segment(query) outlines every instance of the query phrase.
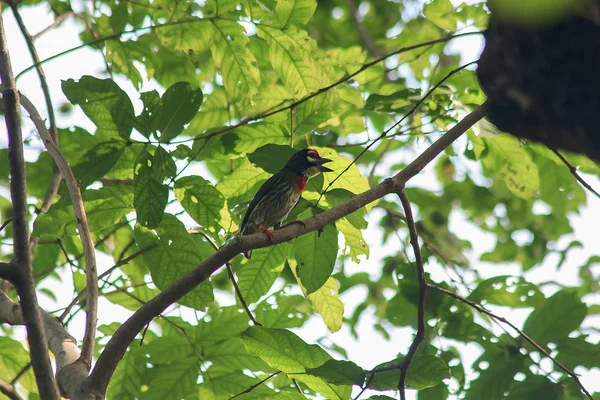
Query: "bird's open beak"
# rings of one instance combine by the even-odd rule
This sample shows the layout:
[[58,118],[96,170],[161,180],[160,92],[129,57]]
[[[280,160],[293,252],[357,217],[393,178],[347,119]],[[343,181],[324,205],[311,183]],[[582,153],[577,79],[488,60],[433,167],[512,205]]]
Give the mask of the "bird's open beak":
[[333,170],[327,167],[323,166],[323,164],[333,161],[330,159],[325,158],[321,158],[316,161],[318,165],[319,171],[324,172],[333,172]]

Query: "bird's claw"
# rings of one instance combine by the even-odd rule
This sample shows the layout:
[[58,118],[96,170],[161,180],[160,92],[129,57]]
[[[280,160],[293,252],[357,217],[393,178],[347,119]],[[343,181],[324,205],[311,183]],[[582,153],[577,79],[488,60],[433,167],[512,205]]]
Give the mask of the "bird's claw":
[[271,242],[274,240],[274,236],[272,232],[269,229],[262,225],[261,225],[257,228],[266,234]]

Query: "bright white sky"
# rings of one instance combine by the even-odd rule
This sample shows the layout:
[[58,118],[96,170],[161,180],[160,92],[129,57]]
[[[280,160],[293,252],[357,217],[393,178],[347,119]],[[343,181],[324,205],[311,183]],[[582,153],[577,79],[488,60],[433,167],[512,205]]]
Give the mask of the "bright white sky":
[[[306,342],[313,343],[320,338],[330,338],[347,350],[349,358],[364,368],[370,368],[393,357],[397,353],[406,351],[412,339],[412,330],[406,329],[390,328],[391,341],[387,341],[373,329],[372,309],[364,313],[359,326],[360,340],[354,340],[346,327],[336,334],[330,334],[318,316],[297,332]],[[535,267],[525,275],[529,281],[538,282],[552,279],[567,285],[578,285],[578,268],[593,254],[598,254],[597,226],[600,221],[600,200],[590,195],[587,206],[581,210],[581,215],[570,218],[576,231],[573,237],[558,243],[556,248],[563,248],[575,237],[584,244],[583,248],[572,250],[560,272],[555,267],[558,257],[550,256],[542,266]],[[44,68],[55,107],[67,101],[60,88],[61,80],[77,79],[84,75],[101,76],[103,62],[99,52],[84,48],[45,64]],[[493,265],[477,261],[480,254],[493,248],[493,238],[465,221],[460,212],[454,212],[451,221],[451,229],[458,236],[472,241],[475,250],[467,256],[483,277],[490,277],[500,275],[519,274],[520,268],[516,265]],[[381,214],[374,210],[365,237],[371,248],[371,259],[350,267],[348,271],[366,271],[376,278],[379,274],[381,262],[385,255],[395,253],[398,248],[398,242],[391,239],[381,248],[381,230],[376,226]],[[43,35],[35,44],[42,59],[80,44],[78,34],[81,28],[68,19],[61,27]],[[26,45],[10,12],[5,12],[4,18],[11,59],[15,75],[32,64]],[[41,305],[47,310],[53,310],[67,305],[72,298],[69,274],[65,274],[65,284],[50,280],[46,284],[58,297],[56,302],[44,295],[40,296]],[[45,104],[36,73],[32,70],[17,81],[18,88],[30,98],[43,116],[47,115]],[[52,17],[44,5],[31,8],[23,8],[22,15],[31,33],[36,33],[53,22]],[[481,38],[469,37],[453,42],[454,49],[461,52],[464,61],[471,61],[477,58],[482,45]],[[126,320],[129,312],[100,298],[99,324]],[[64,127],[76,124],[93,131],[95,127],[84,115],[80,108],[75,107],[73,113],[66,118],[57,113],[58,127]],[[582,374],[582,381],[588,390],[600,392],[600,369],[575,371]],[[514,311],[498,307],[489,308],[518,325],[525,321],[530,309]],[[356,304],[366,297],[363,289],[353,289],[342,296],[349,317]],[[432,172],[429,168],[409,183],[435,190],[436,186]],[[80,313],[69,326],[69,332],[81,341],[83,336],[84,314]],[[478,345],[468,345],[463,353],[463,364],[468,365],[481,354]],[[137,92],[128,81],[116,78],[117,82],[129,94],[138,112],[140,108]],[[436,280],[447,279],[447,274],[439,265],[427,264],[426,269]],[[99,274],[113,265],[112,261],[106,256],[99,259]],[[600,329],[600,316],[589,320],[587,326]],[[32,124],[26,122],[24,136],[34,135]],[[600,296],[584,298],[588,304],[600,304]],[[600,189],[600,181],[592,177],[585,177],[595,188]],[[230,296],[218,295],[223,304],[234,304]],[[142,90],[159,89],[154,83],[147,83]],[[0,147],[6,147],[6,134],[0,134]],[[28,151],[29,158],[35,159],[36,151]],[[600,339],[600,334],[592,334],[593,342]],[[409,399],[415,399],[414,392],[408,392]],[[435,343],[440,347],[447,346],[451,343]],[[5,127],[2,122],[0,129],[4,133]],[[456,148],[464,148],[459,141]],[[198,169],[191,173],[203,173]],[[550,292],[557,289],[549,288]]]

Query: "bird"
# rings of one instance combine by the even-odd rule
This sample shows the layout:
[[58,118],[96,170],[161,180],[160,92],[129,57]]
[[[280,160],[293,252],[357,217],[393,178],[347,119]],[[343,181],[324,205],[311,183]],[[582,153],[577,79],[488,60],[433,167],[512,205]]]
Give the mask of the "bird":
[[[320,156],[317,150],[310,148],[305,148],[294,153],[280,170],[272,176],[261,186],[249,205],[239,230],[241,236],[253,234],[258,231],[265,232],[272,242],[273,234],[268,228],[280,229],[282,223],[298,203],[309,179],[323,172],[332,172],[333,170],[323,165],[333,160]],[[247,259],[251,259],[251,249],[243,253]],[[300,220],[289,223],[302,223]]]

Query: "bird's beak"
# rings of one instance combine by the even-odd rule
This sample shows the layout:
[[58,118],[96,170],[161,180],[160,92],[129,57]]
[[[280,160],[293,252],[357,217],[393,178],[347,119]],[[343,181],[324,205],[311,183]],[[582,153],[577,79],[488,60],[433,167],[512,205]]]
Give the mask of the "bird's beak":
[[323,166],[323,164],[333,161],[330,159],[325,158],[321,158],[316,161],[316,162],[318,165],[319,171],[322,172],[333,172],[333,170],[327,167]]

